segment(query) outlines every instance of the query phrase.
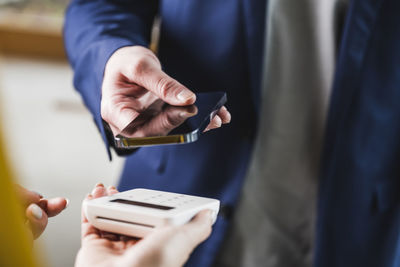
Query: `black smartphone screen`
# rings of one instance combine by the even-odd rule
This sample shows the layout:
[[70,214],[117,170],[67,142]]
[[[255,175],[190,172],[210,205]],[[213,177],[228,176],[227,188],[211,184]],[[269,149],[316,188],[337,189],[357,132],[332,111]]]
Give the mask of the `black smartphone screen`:
[[[160,139],[155,139],[155,137],[174,136],[177,138],[186,138],[185,135],[193,133],[201,134],[218,111],[227,101],[226,93],[222,92],[211,92],[209,93],[200,93],[196,94],[196,101],[193,105],[187,106],[173,106],[166,103],[159,99],[152,100],[147,104],[145,108],[138,112],[137,117],[116,137],[124,141],[144,140],[150,140],[155,142],[154,145],[165,143]],[[164,140],[166,144],[170,139],[170,143],[186,143],[177,141],[169,138]]]

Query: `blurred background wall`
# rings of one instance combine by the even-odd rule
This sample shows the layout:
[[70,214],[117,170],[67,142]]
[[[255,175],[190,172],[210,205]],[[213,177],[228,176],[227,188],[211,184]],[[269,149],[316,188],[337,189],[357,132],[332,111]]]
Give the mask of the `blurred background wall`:
[[61,32],[64,9],[67,4],[67,0],[0,0],[0,115],[2,119],[6,148],[17,179],[21,184],[48,197],[65,196],[71,200],[70,205],[62,214],[49,220],[48,228],[36,244],[40,252],[44,254],[49,266],[73,266],[75,257],[80,245],[80,211],[81,201],[97,182],[102,182],[107,185],[116,184],[122,165],[122,159],[115,157],[113,161],[109,161],[103,143],[90,115],[72,85],[72,72],[66,60],[63,52]]

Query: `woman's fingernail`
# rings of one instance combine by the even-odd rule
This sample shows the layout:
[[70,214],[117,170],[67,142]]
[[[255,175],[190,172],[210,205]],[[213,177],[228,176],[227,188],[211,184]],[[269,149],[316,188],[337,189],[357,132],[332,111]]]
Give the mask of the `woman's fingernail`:
[[194,97],[194,94],[189,91],[185,90],[181,91],[177,96],[178,100],[179,100],[183,102],[185,101],[185,102],[190,99]]
[[70,200],[67,198],[65,198],[66,202],[66,205],[64,209],[65,209],[69,206]]
[[109,189],[112,190],[116,190],[116,187],[114,186],[109,186],[108,190]]
[[44,196],[36,191],[31,191],[33,192],[39,196],[40,198],[44,198]]
[[94,186],[97,187],[104,187],[103,183],[98,183]]
[[34,217],[38,220],[40,220],[42,217],[42,210],[38,205],[34,204],[32,204],[31,207],[31,212]]

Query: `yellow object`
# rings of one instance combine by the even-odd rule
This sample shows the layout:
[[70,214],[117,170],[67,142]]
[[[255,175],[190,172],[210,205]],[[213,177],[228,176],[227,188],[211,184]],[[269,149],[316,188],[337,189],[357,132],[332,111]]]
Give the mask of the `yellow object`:
[[17,198],[12,180],[12,175],[5,155],[2,132],[0,128],[0,266],[9,267],[30,267],[37,266],[32,249],[32,241],[28,235],[28,231],[24,224],[24,212]]

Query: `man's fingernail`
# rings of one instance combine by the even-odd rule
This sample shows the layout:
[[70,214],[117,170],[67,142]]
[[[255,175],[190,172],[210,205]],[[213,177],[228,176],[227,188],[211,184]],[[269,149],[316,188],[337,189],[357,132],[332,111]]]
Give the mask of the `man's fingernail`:
[[40,220],[42,217],[42,210],[38,205],[34,204],[32,204],[31,207],[31,212],[34,217],[38,220]]
[[181,118],[185,118],[189,117],[189,113],[182,111],[184,112],[180,112],[179,115]]
[[65,210],[69,205],[70,201],[67,197],[66,199],[65,197],[66,203]]
[[189,91],[185,90],[181,91],[177,96],[178,100],[183,101],[181,102],[186,101],[194,97],[194,94]]
[[103,183],[98,183],[94,186],[97,187],[104,187]]
[[180,117],[183,118],[188,118],[193,116],[197,114],[197,110],[192,110],[194,111],[181,111],[179,114]]

